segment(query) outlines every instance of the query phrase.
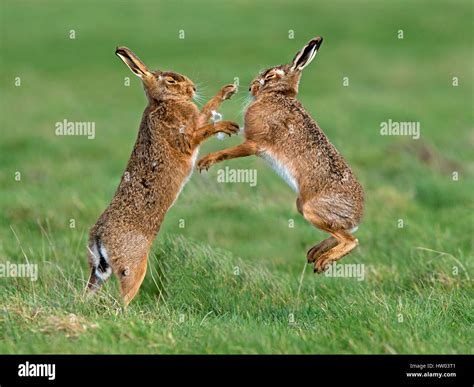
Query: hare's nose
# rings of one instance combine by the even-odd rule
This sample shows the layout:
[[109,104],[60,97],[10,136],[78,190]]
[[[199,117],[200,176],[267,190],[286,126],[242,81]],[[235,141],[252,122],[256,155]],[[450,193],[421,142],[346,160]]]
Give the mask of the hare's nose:
[[194,86],[192,87],[194,92],[196,92],[196,87]]

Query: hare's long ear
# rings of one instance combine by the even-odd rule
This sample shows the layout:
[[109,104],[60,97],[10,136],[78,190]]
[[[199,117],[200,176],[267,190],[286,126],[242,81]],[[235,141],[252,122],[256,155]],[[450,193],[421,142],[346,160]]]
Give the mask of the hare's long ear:
[[297,53],[292,62],[290,70],[293,71],[300,71],[304,69],[314,58],[319,48],[322,43],[323,38],[319,36],[314,38],[309,42]]
[[117,47],[115,52],[129,68],[134,74],[143,79],[147,77],[152,75],[152,74],[147,67],[131,50],[126,47]]

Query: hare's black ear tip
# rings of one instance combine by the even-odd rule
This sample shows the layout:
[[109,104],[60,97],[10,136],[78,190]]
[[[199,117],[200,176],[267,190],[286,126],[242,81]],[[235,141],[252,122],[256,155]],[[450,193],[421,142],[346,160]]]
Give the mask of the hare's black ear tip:
[[116,56],[117,55],[123,54],[122,55],[126,52],[126,47],[122,46],[117,46],[115,52]]
[[322,36],[318,36],[314,38],[313,38],[311,42],[312,44],[316,45],[317,49],[321,45],[323,41],[323,37]]

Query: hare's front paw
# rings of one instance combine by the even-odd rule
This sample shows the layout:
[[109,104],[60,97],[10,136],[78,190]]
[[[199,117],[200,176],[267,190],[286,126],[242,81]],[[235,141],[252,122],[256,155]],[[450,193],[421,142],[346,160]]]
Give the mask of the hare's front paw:
[[197,168],[201,173],[205,168],[206,172],[212,165],[216,163],[216,158],[211,154],[200,159],[197,164]]
[[230,84],[223,86],[221,90],[222,95],[222,99],[225,100],[230,99],[238,90],[237,86],[234,84]]
[[238,124],[234,122],[230,121],[220,121],[215,124],[216,128],[216,132],[219,132],[227,134],[230,136],[233,134],[238,134],[240,129]]

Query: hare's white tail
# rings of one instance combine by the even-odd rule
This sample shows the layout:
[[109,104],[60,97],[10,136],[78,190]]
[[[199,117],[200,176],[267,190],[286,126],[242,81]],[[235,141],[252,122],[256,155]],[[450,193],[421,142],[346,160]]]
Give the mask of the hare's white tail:
[[91,290],[98,290],[103,283],[109,278],[112,273],[112,269],[109,263],[108,255],[105,247],[101,241],[99,237],[96,237],[88,248],[90,254],[91,260],[91,275],[89,280],[88,287]]

